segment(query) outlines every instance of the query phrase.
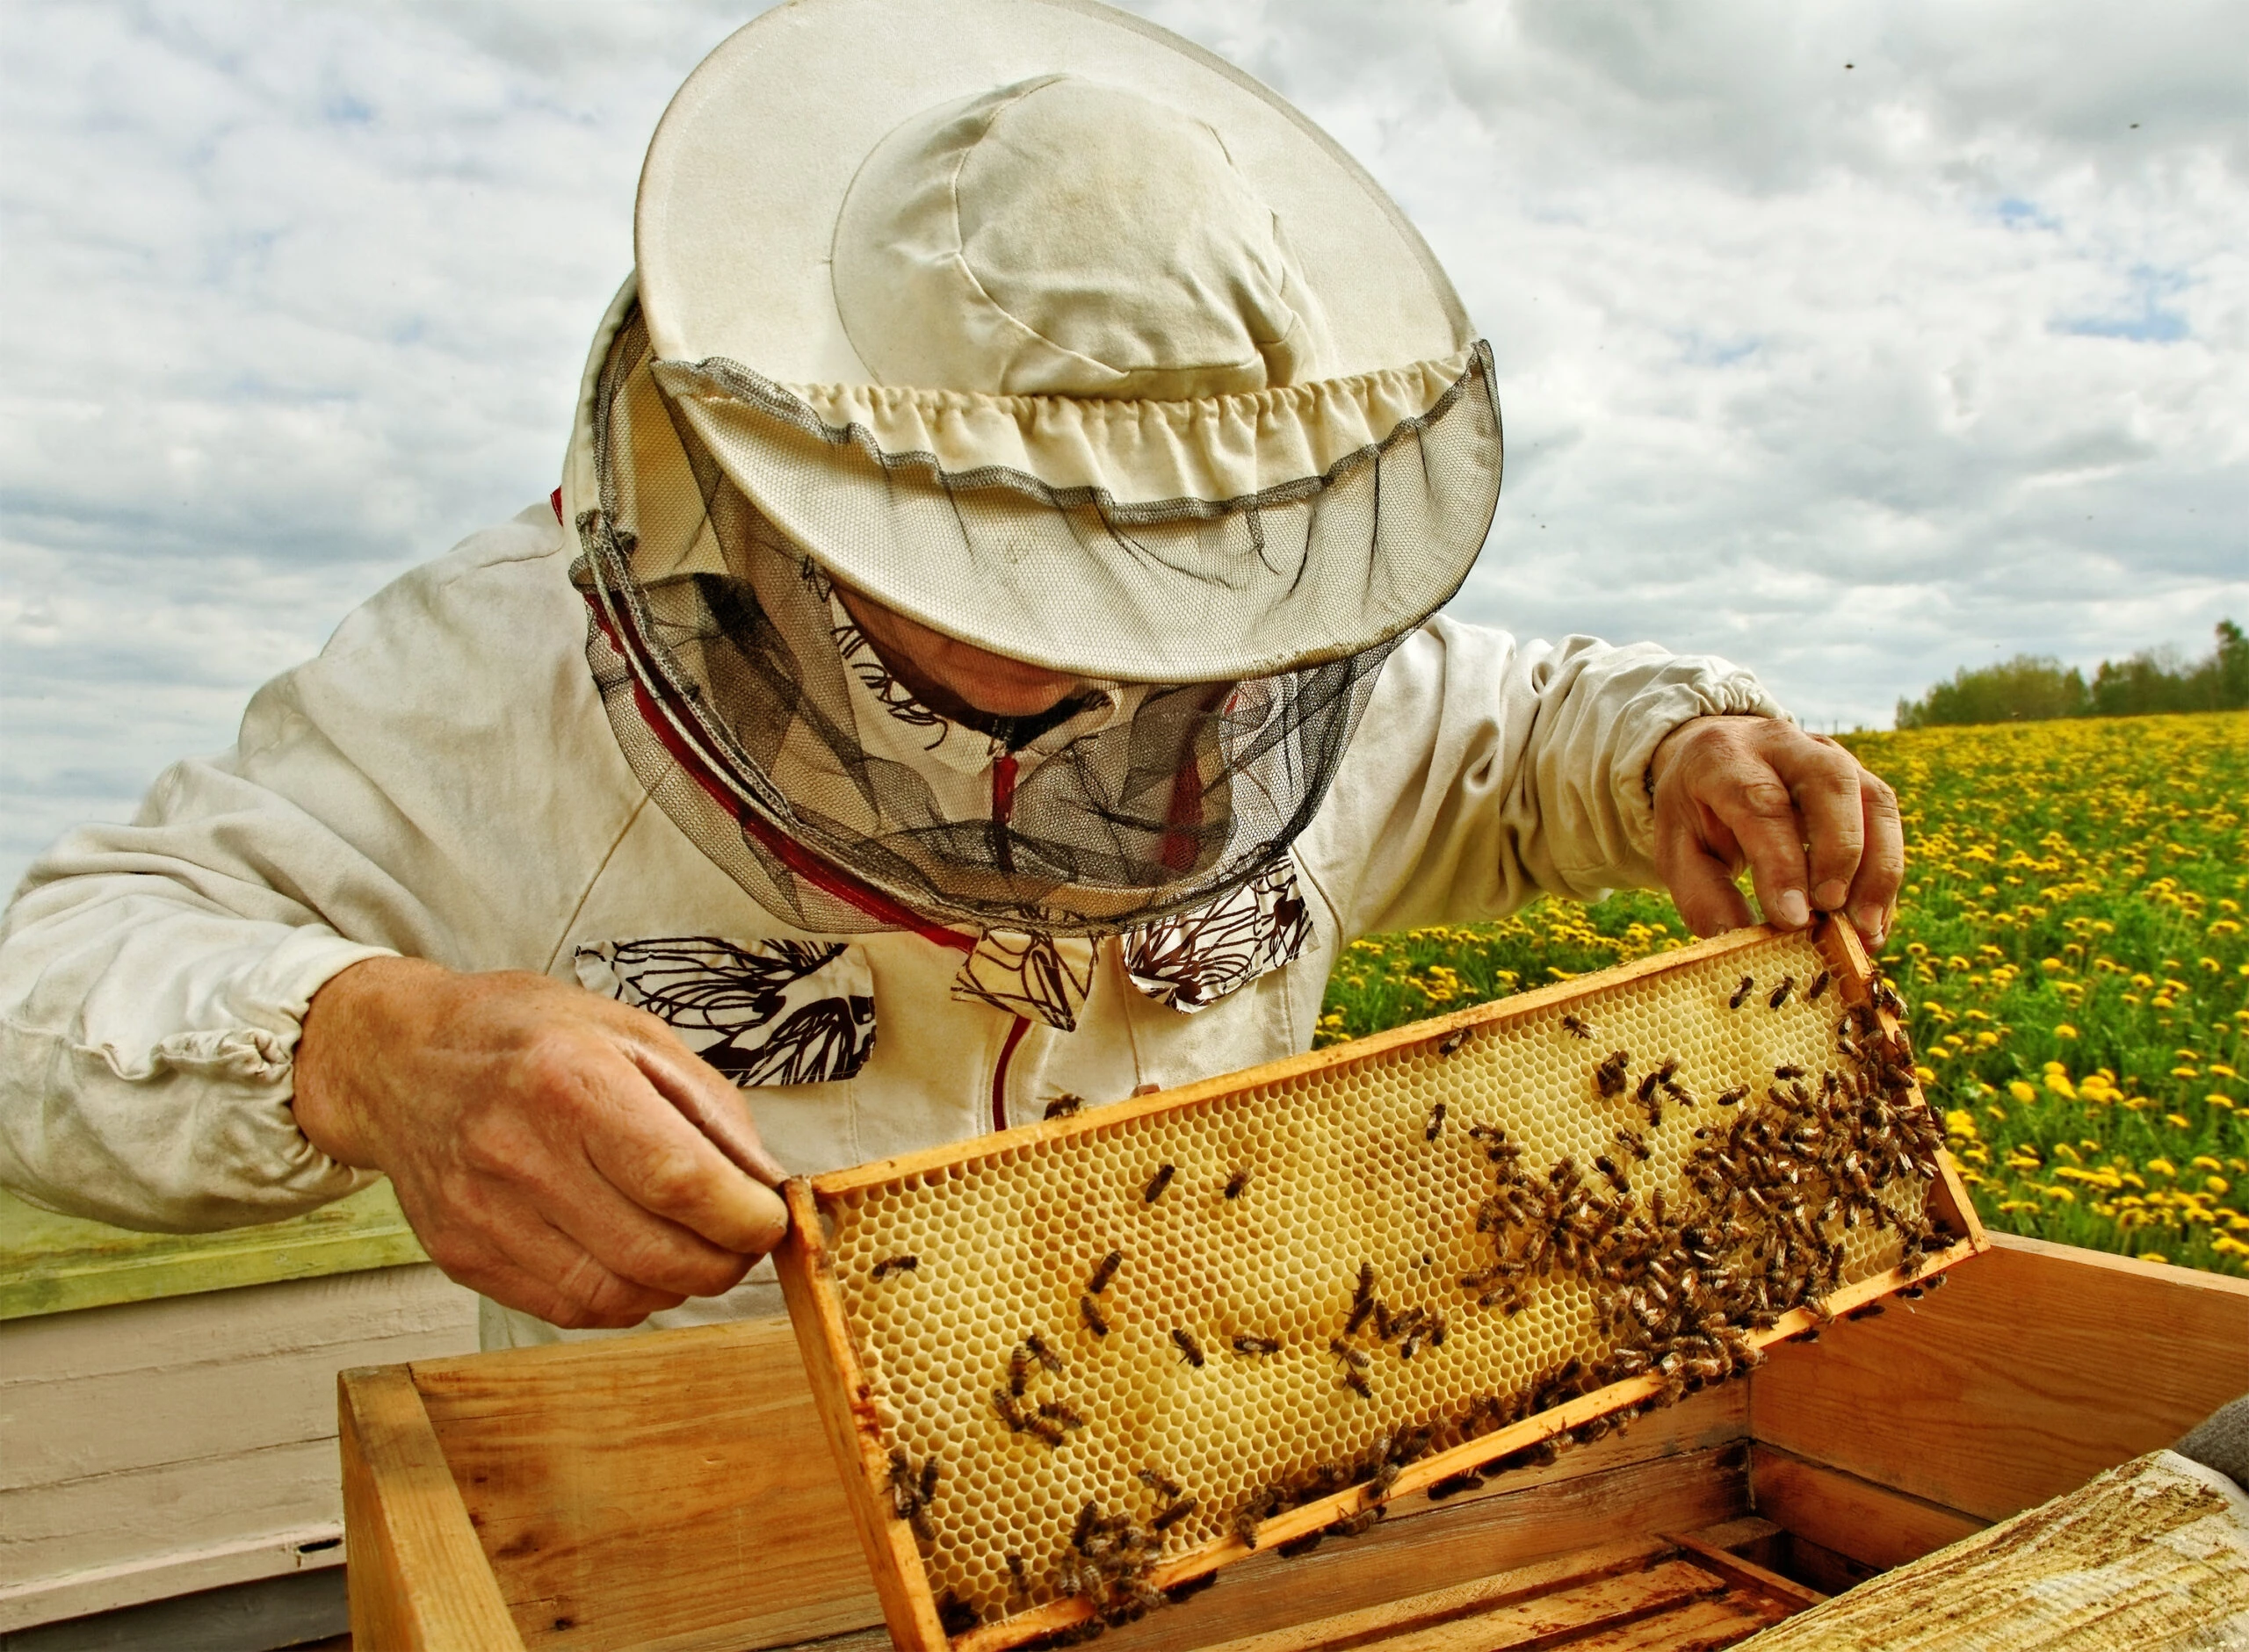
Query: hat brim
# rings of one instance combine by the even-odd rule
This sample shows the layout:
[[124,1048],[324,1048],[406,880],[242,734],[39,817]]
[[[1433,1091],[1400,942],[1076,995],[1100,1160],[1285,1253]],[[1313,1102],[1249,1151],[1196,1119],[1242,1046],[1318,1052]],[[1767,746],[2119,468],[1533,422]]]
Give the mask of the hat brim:
[[[1435,256],[1395,204],[1328,135],[1254,78],[1153,24],[1088,0],[800,0],[767,12],[722,43],[680,89],[658,126],[642,174],[634,227],[640,299],[655,354],[667,362],[734,362],[780,386],[871,383],[839,316],[828,263],[834,227],[855,172],[884,136],[918,111],[1045,73],[1064,72],[1119,86],[1191,114],[1216,130],[1237,168],[1274,211],[1328,321],[1334,374],[1372,372],[1457,354],[1474,341],[1465,312]],[[860,477],[844,449],[778,434],[770,444],[713,444],[720,463],[763,511],[845,582],[947,634],[1012,657],[1096,676],[1177,682],[1253,676],[1370,647],[1439,607],[1466,576],[1491,516],[1487,499],[1468,542],[1389,543],[1275,567],[1117,554],[1099,535],[1029,562],[996,558],[960,535],[920,535],[890,479]],[[835,534],[837,489],[896,517],[878,533]],[[1499,458],[1496,408],[1484,459],[1495,494]]]

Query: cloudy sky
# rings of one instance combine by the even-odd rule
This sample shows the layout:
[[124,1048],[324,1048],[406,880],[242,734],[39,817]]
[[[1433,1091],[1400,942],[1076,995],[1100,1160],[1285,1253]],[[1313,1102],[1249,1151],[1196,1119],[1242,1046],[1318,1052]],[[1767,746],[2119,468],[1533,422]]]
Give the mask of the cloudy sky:
[[[1396,194],[1439,252],[1498,355],[1510,452],[1499,523],[1456,611],[1524,632],[1648,637],[1754,663],[1808,722],[1887,725],[1893,701],[1962,665],[2028,649],[2081,663],[2162,643],[2201,652],[2217,617],[2249,608],[2249,11],[2234,1],[1803,4],[1801,0],[1144,0],[1138,9],[1248,67],[1327,125]],[[225,746],[249,687],[316,648],[345,610],[400,570],[543,495],[553,482],[587,336],[627,263],[639,156],[671,89],[756,4],[687,0],[0,1],[0,881],[73,818],[122,814],[169,757]]]

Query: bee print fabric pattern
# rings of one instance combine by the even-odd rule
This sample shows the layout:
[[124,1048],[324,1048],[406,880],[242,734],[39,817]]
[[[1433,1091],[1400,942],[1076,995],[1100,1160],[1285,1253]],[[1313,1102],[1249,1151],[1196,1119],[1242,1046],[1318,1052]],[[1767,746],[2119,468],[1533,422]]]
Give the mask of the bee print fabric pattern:
[[847,943],[770,939],[743,941],[689,936],[640,939],[579,946],[575,956],[577,978],[589,989],[660,1016],[701,1057],[742,1087],[822,1083],[852,1077],[864,1066],[873,1049],[876,1029],[871,973],[861,949]]
[[1124,967],[1136,986],[1149,998],[1190,1014],[1293,961],[1304,949],[1311,933],[1311,919],[1291,863],[1285,862],[1211,904],[1132,932],[1124,941]]

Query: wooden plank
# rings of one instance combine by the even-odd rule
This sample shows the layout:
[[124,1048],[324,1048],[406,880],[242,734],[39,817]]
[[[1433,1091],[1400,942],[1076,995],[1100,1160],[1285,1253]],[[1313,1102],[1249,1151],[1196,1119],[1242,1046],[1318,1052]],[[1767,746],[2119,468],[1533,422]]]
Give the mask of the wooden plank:
[[1566,1640],[1571,1652],[1711,1652],[1739,1643],[1780,1620],[1772,1604],[1738,1594],[1692,1604],[1638,1622]]
[[341,1538],[343,1511],[336,1469],[335,1378],[337,1369],[475,1346],[475,1298],[427,1266],[257,1286],[203,1296],[122,1304],[11,1322],[0,1337],[0,1633],[341,1561],[340,1553],[303,1546]]
[[[1397,1050],[1439,1041],[1459,1028],[1495,1027],[1538,1016],[1558,1004],[1570,1003],[1587,991],[1587,977],[1574,978],[1269,1064],[1092,1108],[1068,1117],[1036,1122],[978,1138],[972,1143],[951,1143],[841,1169],[812,1178],[813,1192],[823,1200],[958,1164],[966,1158],[980,1158],[1096,1131],[1108,1132],[1132,1120],[1341,1066],[1374,1063]],[[1595,986],[1610,992],[1629,983],[1767,943],[1789,933],[1761,926],[1737,930],[1672,951],[1658,953],[1603,970]]]
[[2101,1470],[2171,1443],[2209,1412],[2249,1389],[2249,1282],[1994,1233],[1991,1250],[1920,1303],[1892,1302],[1884,1317],[1832,1328],[1818,1345],[1779,1347],[1751,1381],[1751,1430],[1758,1440],[1986,1520],[1998,1519],[2073,1488]]
[[1220,1572],[1218,1586],[1188,1602],[1103,1637],[1103,1652],[1180,1652],[1374,1606],[1412,1595],[1609,1545],[1641,1541],[1649,1554],[1660,1549],[1660,1530],[1690,1530],[1749,1511],[1745,1451],[1738,1445],[1631,1463],[1605,1471],[1553,1480],[1466,1504],[1408,1504],[1356,1540],[1328,1542],[1300,1559],[1264,1553]]
[[776,1318],[416,1364],[413,1375],[492,1569],[528,1648],[736,1648],[796,1641],[876,1623],[880,1610],[788,1324]]
[[1927,1501],[1761,1444],[1753,1447],[1751,1477],[1756,1511],[1795,1533],[1862,1564],[1884,1569],[1905,1563],[1983,1529],[1986,1522],[1961,1511]]
[[1213,1652],[1342,1652],[1379,1648],[1381,1652],[1498,1652],[1631,1623],[1724,1594],[1725,1580],[1694,1564],[1663,1558],[1660,1550],[1588,1573],[1573,1574],[1564,1566],[1561,1576],[1534,1588],[1515,1587],[1494,1593],[1491,1583],[1477,1586],[1487,1598],[1464,1601],[1447,1598],[1464,1591],[1442,1591],[1371,1611],[1341,1615],[1275,1635],[1256,1635],[1230,1642]]
[[427,1262],[386,1180],[302,1216],[214,1233],[148,1233],[47,1212],[0,1191],[0,1321],[328,1274]]
[[1762,1595],[1791,1612],[1819,1604],[1826,1596],[1694,1534],[1681,1533],[1669,1539],[1687,1555],[1743,1591]]
[[1578,1551],[1562,1558],[1508,1569],[1486,1577],[1283,1628],[1249,1634],[1211,1646],[1207,1652],[1303,1652],[1357,1646],[1403,1629],[1448,1622],[1625,1572],[1644,1570],[1665,1552],[1661,1541],[1645,1538]]
[[494,1579],[419,1395],[405,1367],[341,1372],[337,1381],[352,1632],[355,1643],[386,1652],[523,1652],[523,1644]]

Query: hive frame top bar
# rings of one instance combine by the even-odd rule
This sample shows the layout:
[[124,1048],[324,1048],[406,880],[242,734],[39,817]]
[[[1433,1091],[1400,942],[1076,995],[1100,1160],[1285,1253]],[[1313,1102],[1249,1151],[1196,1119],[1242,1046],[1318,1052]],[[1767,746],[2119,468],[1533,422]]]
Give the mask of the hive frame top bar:
[[[990,1652],[1073,1627],[1092,1614],[1085,1601],[1067,1597],[948,1636],[923,1562],[906,1521],[890,1518],[888,1436],[854,1342],[828,1251],[821,1207],[876,1188],[1117,1129],[1141,1118],[1195,1109],[1196,1105],[1442,1042],[1462,1031],[1508,1027],[1595,994],[1784,940],[1789,933],[1757,927],[1331,1048],[999,1133],[786,1183],[792,1231],[776,1260],[829,1437],[845,1469],[846,1492],[871,1564],[893,1641],[911,1652]],[[1279,1512],[1256,1527],[1259,1548],[1314,1534],[1335,1521],[1506,1456],[1660,1393],[1664,1381],[1651,1374],[1614,1382],[1403,1467],[1379,1497],[1363,1483]],[[1961,1238],[1909,1269],[1893,1268],[1829,1292],[1822,1316],[1797,1308],[1747,1340],[1760,1347],[1791,1337],[1985,1248],[1987,1243],[1951,1162],[1942,1156],[1928,1204]],[[1873,967],[1848,926],[1822,920],[1810,938],[1833,974],[1844,1004],[1870,1006],[1885,1035],[1895,1021],[1872,998]],[[1240,1538],[1219,1538],[1157,1564],[1146,1579],[1155,1590],[1172,1589],[1250,1553]]]
[[[1598,973],[1570,979],[1249,1069],[1085,1109],[1074,1115],[854,1165],[804,1179],[814,1199],[823,1201],[1030,1145],[1105,1131],[1138,1118],[1172,1112],[1204,1100],[1270,1086],[1338,1065],[1361,1064],[1390,1052],[1438,1041],[1460,1029],[1482,1029],[1535,1017],[1586,995],[1708,962],[1797,933],[1761,925],[1733,931],[1671,951],[1657,953]],[[1829,960],[1851,1002],[1866,1002],[1873,967],[1854,929],[1820,916],[1812,938]],[[1952,1191],[1965,1209],[1968,1202],[1955,1179]]]

